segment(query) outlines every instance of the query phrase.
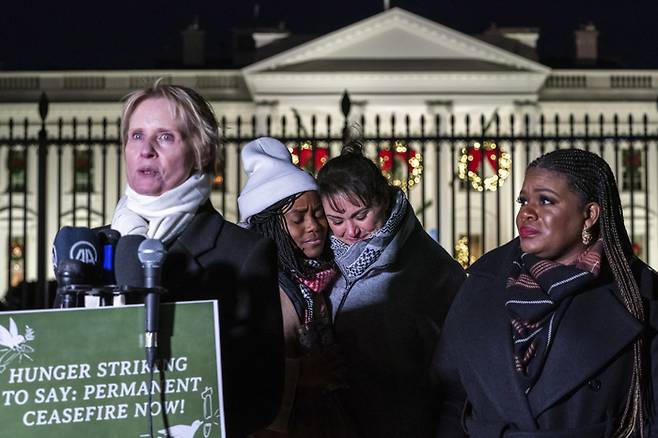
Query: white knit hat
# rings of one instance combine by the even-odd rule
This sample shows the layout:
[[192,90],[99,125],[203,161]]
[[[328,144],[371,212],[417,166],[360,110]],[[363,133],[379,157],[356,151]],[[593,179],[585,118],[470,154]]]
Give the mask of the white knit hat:
[[242,163],[248,179],[238,198],[238,203],[241,222],[248,222],[251,216],[261,212],[275,203],[292,195],[307,191],[317,191],[318,187],[313,177],[303,170],[292,164],[292,157],[287,147],[275,138],[261,137],[245,145],[241,153]]

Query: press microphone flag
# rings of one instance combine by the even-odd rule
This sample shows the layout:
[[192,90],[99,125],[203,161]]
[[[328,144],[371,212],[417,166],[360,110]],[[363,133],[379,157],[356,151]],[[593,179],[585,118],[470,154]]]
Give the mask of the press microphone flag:
[[77,260],[92,267],[97,271],[100,251],[100,244],[97,236],[91,229],[83,227],[75,227],[65,226],[58,231],[55,238],[52,249],[52,256],[53,268],[56,274],[60,260]]
[[150,367],[154,366],[157,351],[158,343],[159,308],[161,288],[161,269],[166,253],[163,245],[161,241],[156,239],[146,239],[139,245],[138,252],[138,256],[141,263],[144,275],[144,288],[146,289],[144,301],[145,309],[145,342],[147,361]]
[[52,254],[53,266],[58,284],[58,294],[56,305],[65,308],[77,306],[78,293],[88,290],[99,281],[99,259],[100,245],[97,237],[93,231],[84,227],[71,227],[67,226],[59,230],[53,243]]

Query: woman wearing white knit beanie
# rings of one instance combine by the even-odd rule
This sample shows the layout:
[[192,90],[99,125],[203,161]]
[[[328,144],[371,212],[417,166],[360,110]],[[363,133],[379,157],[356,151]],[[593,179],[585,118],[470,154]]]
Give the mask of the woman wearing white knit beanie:
[[277,418],[267,429],[254,434],[253,438],[276,437],[355,437],[336,397],[337,388],[342,386],[343,362],[334,345],[328,310],[323,292],[331,289],[337,272],[333,263],[327,256],[327,236],[328,226],[313,177],[293,164],[287,147],[276,139],[264,137],[248,143],[242,150],[242,161],[248,180],[238,199],[241,222],[248,228],[273,239],[277,245],[279,264],[279,282],[286,348],[286,362],[283,401]]

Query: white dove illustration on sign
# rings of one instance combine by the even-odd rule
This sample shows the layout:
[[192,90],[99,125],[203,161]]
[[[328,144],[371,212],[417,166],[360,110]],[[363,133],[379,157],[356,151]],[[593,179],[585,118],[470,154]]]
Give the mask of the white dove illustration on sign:
[[161,436],[166,436],[170,438],[193,438],[196,432],[199,428],[203,422],[199,420],[195,420],[191,425],[179,425],[171,426],[165,429],[160,430],[158,433]]
[[18,326],[10,316],[8,329],[0,324],[0,373],[4,372],[7,366],[17,358],[20,363],[24,358],[32,360],[29,354],[34,352],[33,348],[26,343],[35,339],[34,330],[28,326],[25,326],[25,334],[21,335],[18,330]]

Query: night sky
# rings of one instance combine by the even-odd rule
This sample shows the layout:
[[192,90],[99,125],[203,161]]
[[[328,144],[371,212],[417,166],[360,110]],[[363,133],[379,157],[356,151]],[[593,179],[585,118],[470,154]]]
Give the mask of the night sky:
[[[382,0],[335,0],[324,2],[310,0],[252,1],[209,1],[189,0],[176,2],[130,1],[43,2],[8,0],[0,4],[0,70],[115,69],[161,68],[175,65],[180,56],[181,32],[198,16],[201,27],[205,29],[208,58],[217,66],[222,66],[231,50],[231,31],[236,28],[274,26],[283,21],[292,33],[321,35],[382,11]],[[539,55],[542,61],[558,66],[573,55],[573,30],[591,21],[599,30],[599,54],[610,66],[617,65],[627,68],[658,68],[658,0],[609,1],[517,0],[494,1],[456,0],[391,0],[391,6],[398,6],[463,32],[471,34],[485,31],[492,22],[500,26],[540,27]],[[254,3],[259,3],[260,16],[254,17]]]

